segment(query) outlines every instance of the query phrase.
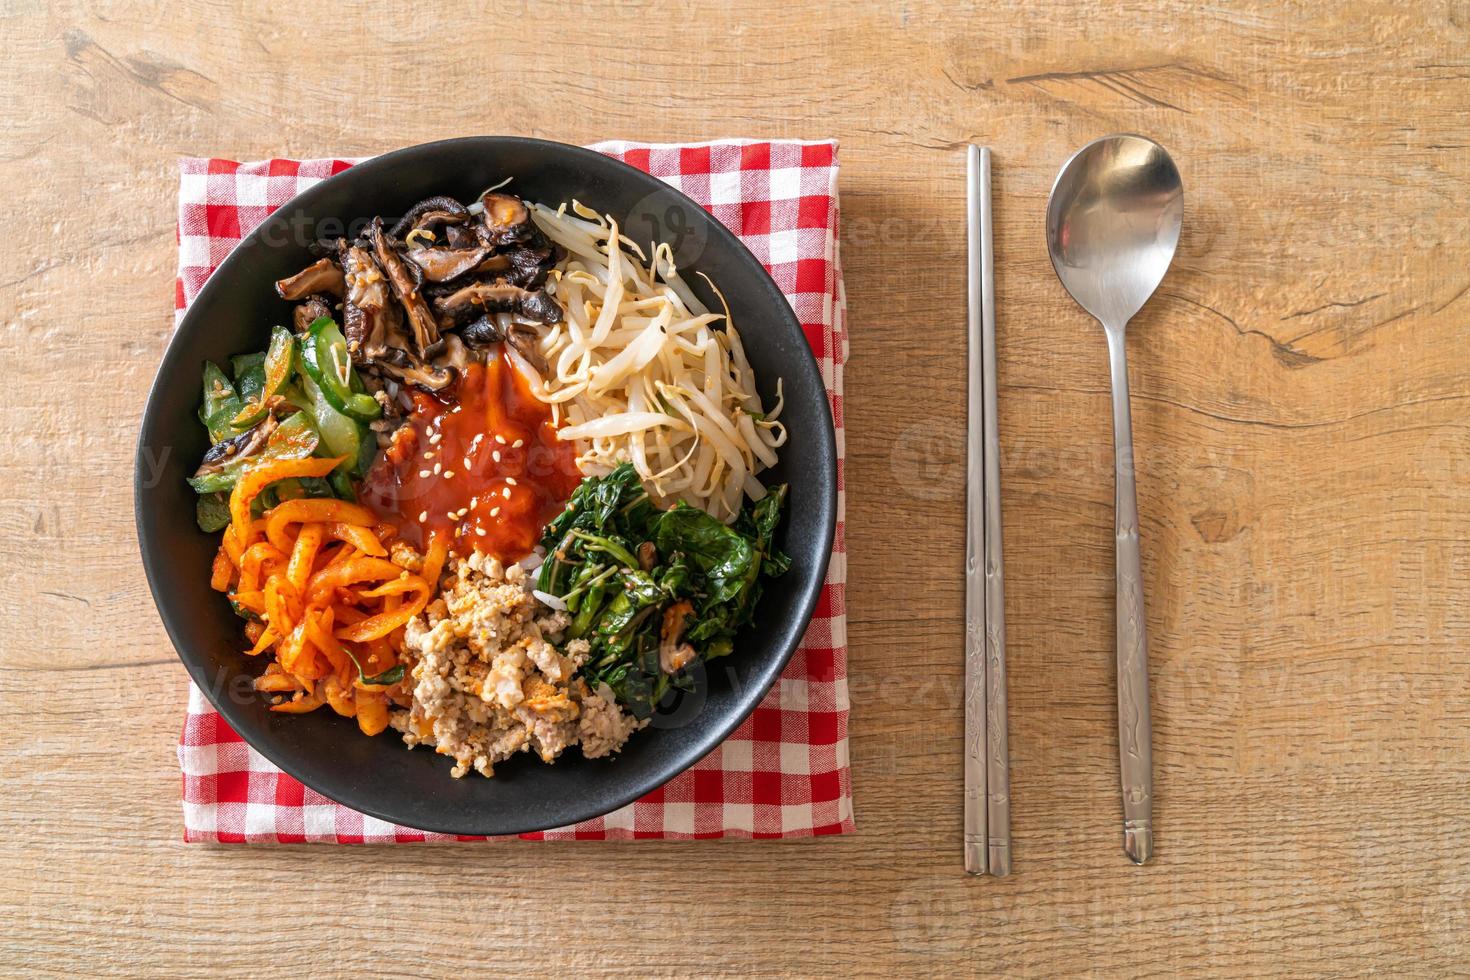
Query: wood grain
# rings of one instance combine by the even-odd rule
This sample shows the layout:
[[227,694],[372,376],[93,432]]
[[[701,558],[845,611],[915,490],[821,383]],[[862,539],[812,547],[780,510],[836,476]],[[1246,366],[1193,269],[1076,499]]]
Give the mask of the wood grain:
[[[495,9],[364,3],[300,15],[277,3],[169,3],[0,5],[7,55],[0,62],[0,284],[7,410],[0,427],[0,691],[10,734],[0,747],[0,968],[6,973],[542,973],[589,968],[613,974],[1446,973],[1470,961],[1470,247],[1464,213],[1470,180],[1470,10],[1463,4],[948,3],[518,4]],[[176,156],[347,155],[479,131],[586,140],[835,135],[842,140],[843,250],[853,320],[848,409],[852,749],[858,833],[845,839],[770,844],[212,848],[181,845],[175,743],[186,690],[137,563],[129,493],[135,426],[172,319]],[[1152,666],[1159,860],[1135,870],[1121,856],[1112,666],[1111,480],[1104,338],[1053,281],[1040,234],[1045,197],[1060,161],[1086,140],[1111,131],[1143,131],[1171,149],[1186,180],[1186,227],[1175,269],[1129,333]],[[994,147],[1016,875],[1004,881],[966,879],[960,869],[963,424],[963,143]]]

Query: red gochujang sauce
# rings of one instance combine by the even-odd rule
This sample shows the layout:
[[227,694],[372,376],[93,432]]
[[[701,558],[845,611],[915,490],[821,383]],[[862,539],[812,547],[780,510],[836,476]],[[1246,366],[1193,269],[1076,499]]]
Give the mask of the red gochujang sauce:
[[432,536],[449,535],[450,550],[463,555],[475,549],[508,562],[520,559],[536,547],[545,524],[558,514],[580,481],[571,444],[558,441],[549,408],[535,399],[525,378],[496,347],[484,363],[472,363],[455,383],[437,394],[413,390],[413,411],[394,444],[377,459],[361,487],[362,500],[399,529],[401,538],[423,552]]

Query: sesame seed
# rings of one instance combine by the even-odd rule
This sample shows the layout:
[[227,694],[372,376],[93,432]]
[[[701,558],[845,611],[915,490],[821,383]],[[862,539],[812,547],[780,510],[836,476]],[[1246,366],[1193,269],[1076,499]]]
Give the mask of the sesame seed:
[[510,486],[514,486],[518,484],[514,477],[506,477],[506,483]]
[[444,471],[444,479],[451,479],[454,475],[454,471]]
[[496,506],[491,509],[490,514],[493,518],[494,517],[498,516],[500,512],[500,507]]
[[419,474],[420,478],[426,478],[431,475],[431,471],[426,469],[420,471]]
[[486,536],[487,533],[484,528],[476,528],[476,534],[479,536]]
[[512,448],[521,448],[524,444],[524,439],[518,439],[512,444]]
[[420,513],[418,519],[419,523],[427,523],[428,514],[426,510]]
[[466,470],[471,469],[472,465],[470,458],[467,455],[463,460],[463,465]]
[[435,431],[429,438],[430,445],[437,445],[442,439],[442,435]]
[[435,454],[431,451],[423,453],[424,460],[428,460],[433,459]]
[[441,464],[436,462],[433,468],[433,473],[438,475],[441,471]]
[[502,489],[502,496],[504,499],[508,499],[512,496],[508,487]]
[[497,433],[494,437],[494,440],[501,445],[505,445],[508,441],[501,435]]
[[492,458],[494,462],[499,463],[501,460],[501,453],[497,450],[492,452]]

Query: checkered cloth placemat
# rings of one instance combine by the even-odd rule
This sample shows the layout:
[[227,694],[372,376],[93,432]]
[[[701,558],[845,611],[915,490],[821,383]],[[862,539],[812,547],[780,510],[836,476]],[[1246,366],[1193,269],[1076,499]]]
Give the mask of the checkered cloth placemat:
[[[791,303],[819,362],[837,426],[839,517],[830,569],[812,624],[785,672],[755,712],[722,745],[689,770],[636,802],[599,819],[524,837],[528,839],[775,838],[845,833],[853,829],[847,738],[844,497],[843,367],[847,352],[846,311],[839,251],[836,142],[724,140],[687,146],[608,142],[593,148],[649,172],[689,195],[735,233],[765,266]],[[334,803],[281,772],[233,732],[193,683],[180,748],[185,839],[191,842],[409,842],[455,839],[394,825]],[[353,159],[275,160],[246,163],[193,157],[180,161],[178,318],[238,241],[275,209],[309,186],[352,165]]]

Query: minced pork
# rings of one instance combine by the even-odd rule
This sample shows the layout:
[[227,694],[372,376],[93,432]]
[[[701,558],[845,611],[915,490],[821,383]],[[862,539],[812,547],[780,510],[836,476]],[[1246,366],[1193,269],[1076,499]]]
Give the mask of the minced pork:
[[476,553],[467,558],[453,560],[440,597],[406,625],[406,652],[417,661],[410,676],[411,709],[394,713],[391,722],[410,747],[423,744],[455,759],[452,775],[462,777],[471,769],[492,777],[494,765],[518,752],[531,751],[549,764],[570,746],[579,745],[584,756],[595,759],[617,752],[640,723],[618,707],[610,691],[593,692],[575,673],[589,655],[586,640],[573,640],[556,649],[569,620],[566,613],[548,609],[533,597],[525,570]]

